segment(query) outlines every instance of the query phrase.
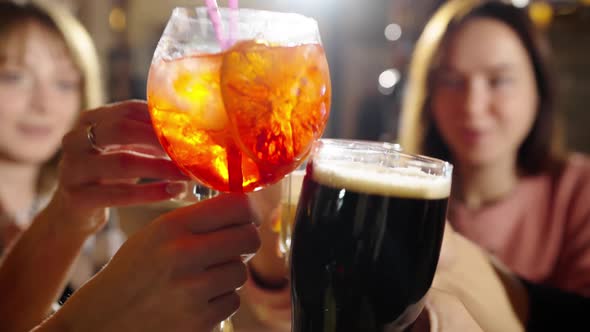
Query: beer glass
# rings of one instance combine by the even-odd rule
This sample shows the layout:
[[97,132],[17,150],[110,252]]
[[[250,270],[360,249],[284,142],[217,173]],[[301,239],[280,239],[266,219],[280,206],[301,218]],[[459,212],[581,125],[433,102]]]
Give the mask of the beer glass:
[[447,205],[451,185],[452,165],[441,160],[402,153],[394,144],[322,139],[314,145],[308,165],[298,206],[291,247],[293,326],[294,332],[400,331],[409,326],[422,310],[424,298],[431,285],[436,268],[443,236]]
[[295,170],[284,178],[281,182],[281,199],[280,214],[276,229],[279,234],[279,248],[281,253],[285,259],[285,263],[289,265],[289,255],[292,236],[292,232],[297,206],[299,200],[303,179],[305,174],[305,170]]

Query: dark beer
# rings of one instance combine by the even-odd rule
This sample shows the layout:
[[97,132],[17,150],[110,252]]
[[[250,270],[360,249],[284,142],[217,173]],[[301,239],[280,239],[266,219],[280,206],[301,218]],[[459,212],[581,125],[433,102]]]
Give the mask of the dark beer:
[[398,169],[352,162],[340,162],[310,165],[305,179],[297,213],[292,245],[293,332],[396,331],[416,318],[422,308],[422,301],[432,282],[440,252],[451,178],[431,176],[416,169],[404,168]]

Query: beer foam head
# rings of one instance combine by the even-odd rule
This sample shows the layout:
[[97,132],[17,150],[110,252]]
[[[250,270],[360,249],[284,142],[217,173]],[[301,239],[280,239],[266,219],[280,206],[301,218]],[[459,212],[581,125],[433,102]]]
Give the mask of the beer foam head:
[[330,160],[313,164],[313,179],[320,184],[336,188],[342,188],[360,193],[407,198],[426,199],[440,199],[447,198],[450,194],[451,181],[450,177],[429,174],[416,167],[391,167],[352,161],[340,161]]

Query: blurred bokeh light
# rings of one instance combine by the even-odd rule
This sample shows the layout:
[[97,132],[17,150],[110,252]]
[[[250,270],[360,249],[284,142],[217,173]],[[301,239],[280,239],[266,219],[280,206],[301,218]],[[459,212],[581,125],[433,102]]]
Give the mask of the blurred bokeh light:
[[397,24],[396,23],[392,23],[388,25],[387,25],[384,31],[385,36],[387,40],[391,41],[395,41],[399,39],[402,35],[402,31],[401,27]]

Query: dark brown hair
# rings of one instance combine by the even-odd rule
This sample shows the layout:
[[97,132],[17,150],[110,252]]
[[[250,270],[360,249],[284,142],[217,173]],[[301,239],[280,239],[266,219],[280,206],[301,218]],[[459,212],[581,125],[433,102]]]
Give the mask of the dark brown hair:
[[[554,75],[552,69],[550,51],[547,41],[530,19],[526,11],[504,3],[494,1],[478,2],[470,1],[467,8],[463,7],[451,18],[442,34],[434,53],[439,53],[452,34],[459,29],[468,21],[478,18],[488,18],[496,20],[508,26],[518,37],[527,52],[534,71],[538,101],[537,114],[531,129],[519,148],[517,159],[517,168],[525,174],[534,174],[544,171],[552,170],[560,165],[562,161],[563,142],[560,122],[556,113],[556,91]],[[430,104],[432,87],[431,83],[435,70],[433,65],[436,55],[430,56],[429,67],[423,82],[425,91],[421,106],[422,110],[404,108],[404,112],[420,112],[421,114],[414,117],[419,122],[406,128],[406,139],[419,151],[414,151],[447,160],[452,159],[449,149],[432,119]],[[412,85],[420,82],[411,82],[409,89],[421,87]],[[425,38],[426,29],[421,38]],[[415,133],[408,133],[412,129]],[[410,137],[417,134],[419,137]],[[402,146],[405,146],[402,138]]]

